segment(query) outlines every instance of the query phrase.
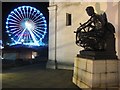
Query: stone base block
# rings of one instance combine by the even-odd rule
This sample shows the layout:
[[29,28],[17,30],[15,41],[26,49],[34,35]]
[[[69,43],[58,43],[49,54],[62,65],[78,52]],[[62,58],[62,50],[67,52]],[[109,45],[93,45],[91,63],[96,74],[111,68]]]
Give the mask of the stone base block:
[[74,68],[73,79],[73,83],[77,85],[78,87],[83,88],[118,88],[120,85],[120,61],[118,60],[93,60],[89,59],[79,58],[76,57],[74,63]]
[[77,85],[78,87],[83,88],[91,88],[88,86],[84,83],[79,80],[75,77],[73,77],[73,83]]

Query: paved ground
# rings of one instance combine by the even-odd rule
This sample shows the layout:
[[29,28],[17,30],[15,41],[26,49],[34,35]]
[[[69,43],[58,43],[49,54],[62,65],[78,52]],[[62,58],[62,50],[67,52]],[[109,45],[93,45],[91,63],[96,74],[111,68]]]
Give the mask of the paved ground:
[[24,66],[10,69],[8,70],[4,70],[2,76],[2,87],[5,88],[72,88],[79,90],[80,90],[77,86],[72,83],[72,77],[73,71],[71,70],[61,70],[57,69],[59,70],[48,69],[42,68],[40,64],[36,64],[34,65]]

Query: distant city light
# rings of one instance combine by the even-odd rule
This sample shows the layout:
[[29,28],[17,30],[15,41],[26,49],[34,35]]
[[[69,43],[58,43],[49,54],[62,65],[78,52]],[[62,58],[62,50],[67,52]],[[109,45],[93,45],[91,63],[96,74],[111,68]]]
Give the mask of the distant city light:
[[24,42],[24,39],[21,39],[21,42]]
[[36,56],[32,55],[32,59],[36,58],[34,57]]
[[0,41],[0,49],[3,49],[4,47],[1,39]]

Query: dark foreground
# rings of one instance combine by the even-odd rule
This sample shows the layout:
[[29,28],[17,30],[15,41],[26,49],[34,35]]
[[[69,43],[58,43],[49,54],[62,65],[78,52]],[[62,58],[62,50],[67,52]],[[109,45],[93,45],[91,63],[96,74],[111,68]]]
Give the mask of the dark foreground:
[[67,89],[67,88],[75,90],[80,90],[77,86],[73,84],[72,80],[73,72],[72,70],[62,70],[58,69],[56,70],[50,69],[46,69],[41,67],[41,64],[32,64],[34,65],[30,65],[19,67],[15,67],[10,69],[4,70],[3,69],[2,80],[2,86],[3,90],[6,88],[11,88],[11,89],[12,90],[12,88],[16,88],[18,88],[16,89],[21,88],[21,89],[22,90],[22,88],[27,88],[25,89],[30,88],[28,89],[33,88],[35,89],[35,88],[39,90],[41,88],[45,89],[50,88],[62,88]]

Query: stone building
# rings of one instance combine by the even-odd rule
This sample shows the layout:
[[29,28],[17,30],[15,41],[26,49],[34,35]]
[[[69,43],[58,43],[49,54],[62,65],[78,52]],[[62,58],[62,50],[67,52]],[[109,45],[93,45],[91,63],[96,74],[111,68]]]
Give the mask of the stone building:
[[[62,2],[56,2],[52,0],[53,1],[50,1],[48,9],[49,11],[49,59],[48,66],[52,63],[57,62],[57,68],[60,68],[73,69],[73,65],[74,59],[77,54],[82,48],[77,46],[75,43],[75,36],[74,31],[79,27],[79,23],[83,23],[89,19],[89,17],[86,13],[85,8],[88,6],[92,6],[95,8],[95,12],[99,14],[106,12],[109,23],[110,22],[115,26],[116,34],[115,32],[116,42],[116,50],[118,58],[120,58],[120,46],[119,48],[120,42],[118,42],[120,37],[120,32],[118,29],[119,24],[118,21],[118,6],[119,6],[118,2],[64,2],[66,1]],[[65,68],[64,66],[65,64]]]

